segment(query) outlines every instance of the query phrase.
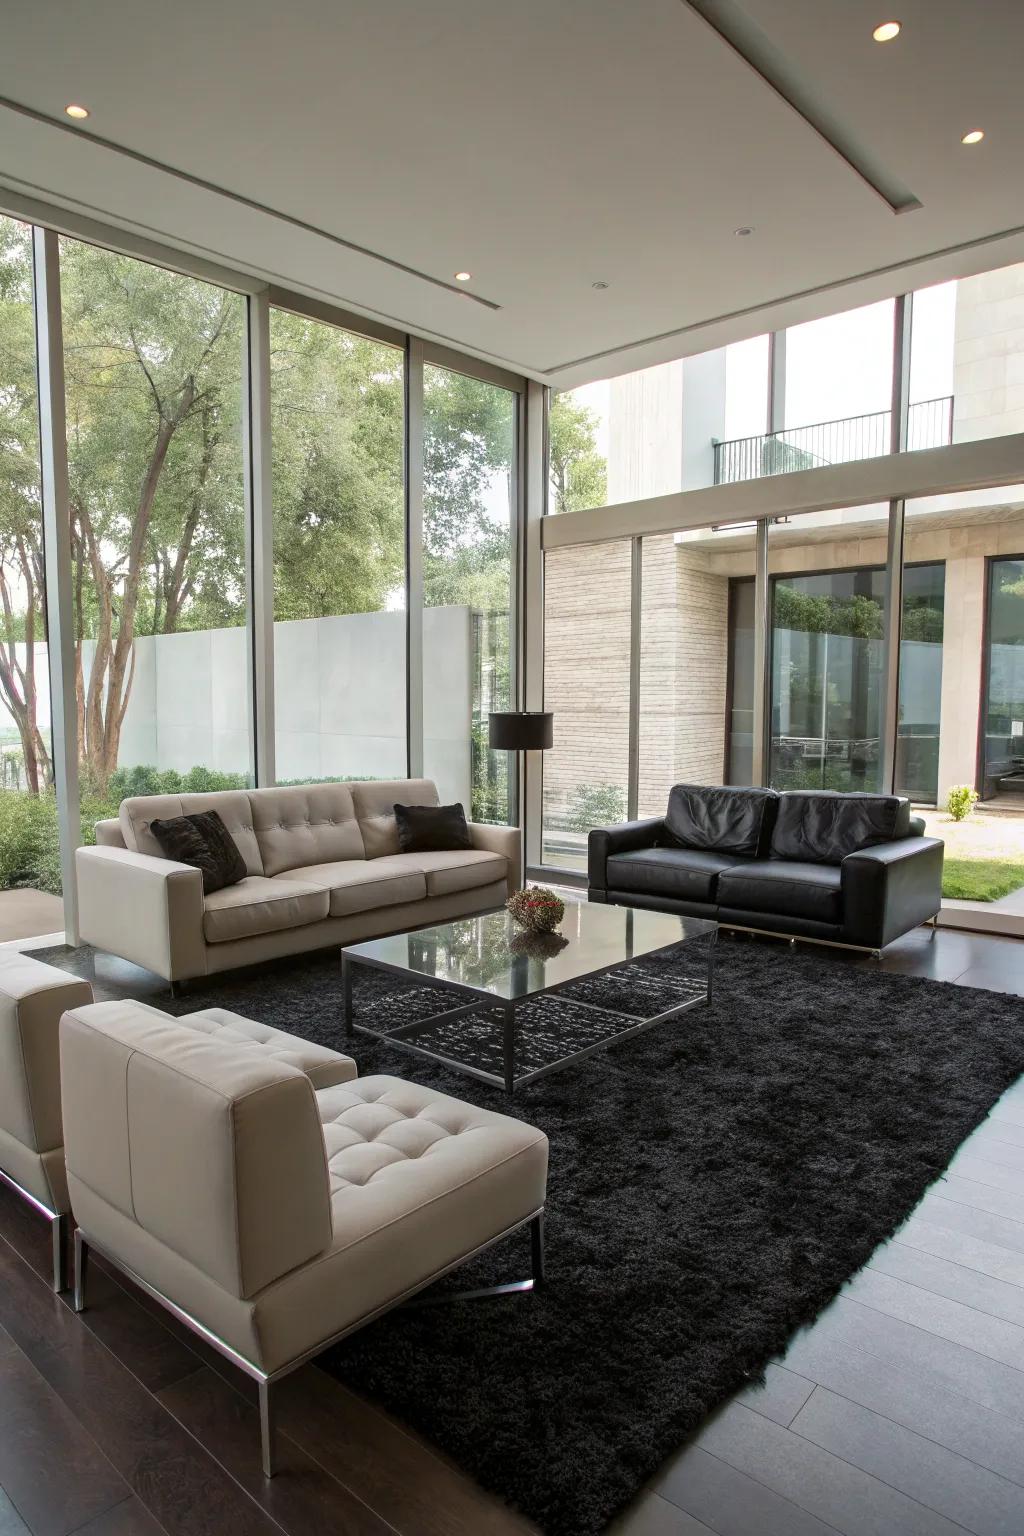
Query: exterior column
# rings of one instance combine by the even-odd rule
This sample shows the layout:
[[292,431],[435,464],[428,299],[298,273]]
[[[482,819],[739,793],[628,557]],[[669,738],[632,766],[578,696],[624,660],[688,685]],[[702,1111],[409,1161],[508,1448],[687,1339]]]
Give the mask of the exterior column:
[[960,784],[975,785],[977,776],[983,659],[986,559],[980,555],[959,555],[953,550],[946,560],[940,727],[938,774],[938,805],[944,806],[950,787]]

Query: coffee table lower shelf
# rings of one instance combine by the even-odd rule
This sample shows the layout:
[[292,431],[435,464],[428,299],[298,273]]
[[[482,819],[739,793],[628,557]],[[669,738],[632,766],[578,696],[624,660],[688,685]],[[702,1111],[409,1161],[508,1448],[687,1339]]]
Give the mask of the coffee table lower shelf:
[[[481,989],[415,974],[401,967],[341,951],[344,1033],[349,1037],[356,1033],[386,1042],[514,1094],[516,1089],[588,1056],[679,1017],[696,1007],[713,1005],[713,944],[704,981],[681,978],[691,983],[682,1001],[647,1018],[638,1018],[573,997],[560,998],[561,988],[553,988],[519,999],[506,999]],[[471,1000],[382,1029],[359,1021],[353,1009],[352,972],[356,964],[397,976],[416,993],[432,993]],[[576,1047],[551,1059],[537,1060],[537,1045],[543,1043],[546,1012],[553,1027],[548,1037],[556,1053],[568,1034],[575,1037]],[[523,1062],[524,1022],[534,1031],[527,1041],[529,1062]],[[477,1061],[455,1052],[465,1045],[476,1047]],[[456,1035],[451,1027],[461,1022],[464,1028]],[[561,1019],[555,1017],[555,1009],[560,1003]]]

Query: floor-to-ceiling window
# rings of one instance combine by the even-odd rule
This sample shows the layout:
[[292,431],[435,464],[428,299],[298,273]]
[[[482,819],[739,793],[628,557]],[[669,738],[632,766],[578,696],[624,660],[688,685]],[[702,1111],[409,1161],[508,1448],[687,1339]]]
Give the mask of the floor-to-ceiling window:
[[512,707],[512,533],[516,504],[517,394],[488,381],[428,363],[424,369],[423,394],[424,460],[423,499],[423,772],[437,783],[442,802],[460,801],[475,820],[504,823],[515,819],[509,754],[488,748],[488,713]]
[[[61,877],[52,758],[39,452],[40,448],[32,294],[33,283],[31,231],[28,226],[0,216],[0,908],[5,914],[4,936],[15,938],[56,930],[64,924],[60,909]],[[8,914],[2,892],[20,888],[23,893]]]
[[624,820],[628,809],[631,600],[631,544],[627,541],[551,550],[545,560],[544,605],[545,624],[544,705],[554,714],[554,745],[543,761],[543,862],[574,870],[585,870],[589,829]]
[[403,452],[404,448],[404,353],[399,349],[308,317],[274,308],[270,317],[270,358],[274,560],[275,755],[277,782],[405,777],[406,770],[406,651]]
[[116,806],[125,794],[183,788],[214,789],[251,782],[252,746],[246,622],[246,551],[241,414],[245,302],[238,294],[67,238],[60,243],[80,768],[83,806]]

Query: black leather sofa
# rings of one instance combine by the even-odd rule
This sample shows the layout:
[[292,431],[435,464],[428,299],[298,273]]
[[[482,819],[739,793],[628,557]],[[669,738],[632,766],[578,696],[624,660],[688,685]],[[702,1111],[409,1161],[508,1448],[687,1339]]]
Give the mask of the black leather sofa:
[[895,796],[680,785],[673,787],[665,816],[591,831],[588,852],[589,899],[715,919],[723,925],[844,944],[878,952],[895,939],[938,914],[941,902],[943,842],[923,836],[923,822],[910,814],[909,800]]

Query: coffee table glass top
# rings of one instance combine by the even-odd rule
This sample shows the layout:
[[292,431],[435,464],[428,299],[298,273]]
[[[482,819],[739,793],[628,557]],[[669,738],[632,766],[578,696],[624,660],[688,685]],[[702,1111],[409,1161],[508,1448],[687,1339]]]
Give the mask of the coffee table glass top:
[[569,902],[557,934],[526,934],[505,911],[467,917],[414,932],[388,936],[349,946],[343,951],[355,960],[512,1001],[532,997],[652,953],[716,932],[716,924],[702,919],[608,905]]

